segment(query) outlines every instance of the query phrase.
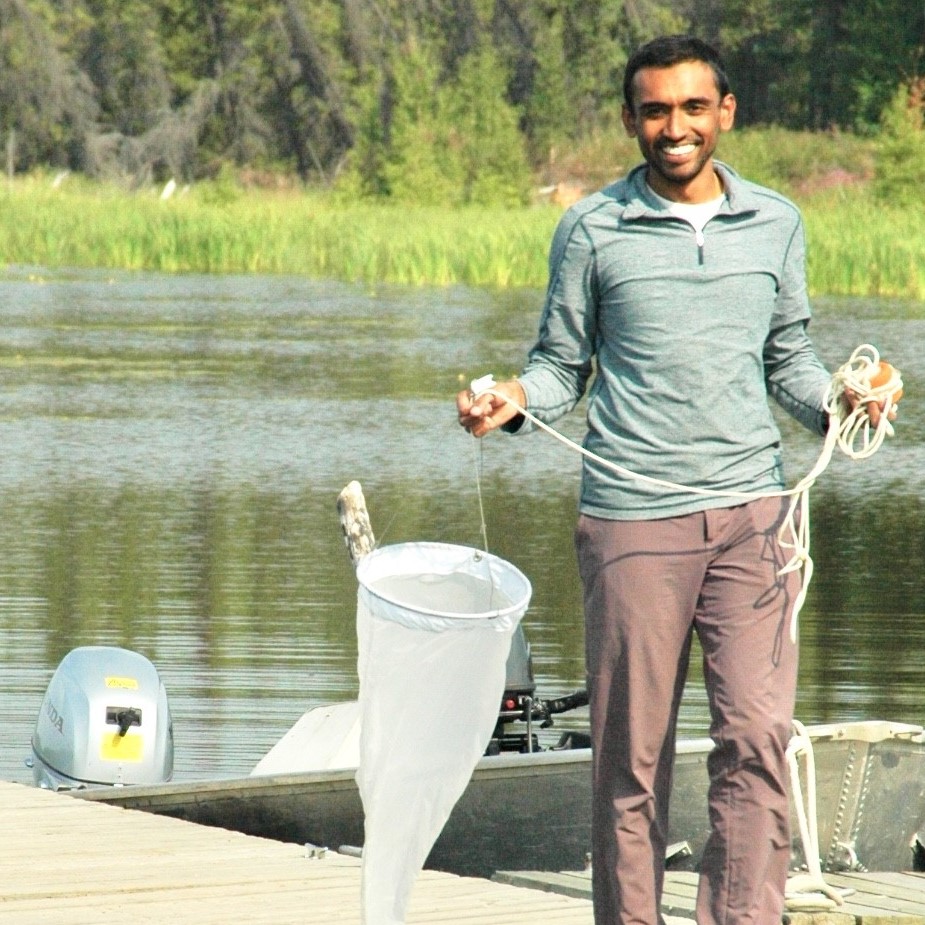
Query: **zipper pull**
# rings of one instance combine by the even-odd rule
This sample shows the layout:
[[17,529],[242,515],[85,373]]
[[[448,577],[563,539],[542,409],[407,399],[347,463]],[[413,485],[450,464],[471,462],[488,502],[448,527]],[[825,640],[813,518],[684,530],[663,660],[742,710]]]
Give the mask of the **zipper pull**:
[[705,240],[703,230],[701,229],[696,230],[695,238],[698,248],[698,261],[701,266],[704,262],[704,248]]

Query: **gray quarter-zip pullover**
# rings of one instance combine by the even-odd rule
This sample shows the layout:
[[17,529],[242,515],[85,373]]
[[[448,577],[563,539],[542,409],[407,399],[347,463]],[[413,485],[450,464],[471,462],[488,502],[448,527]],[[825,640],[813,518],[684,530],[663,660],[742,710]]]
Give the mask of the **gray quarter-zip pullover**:
[[[549,283],[537,342],[520,377],[531,413],[548,423],[575,407],[590,382],[585,448],[603,458],[650,477],[713,490],[757,493],[783,488],[779,432],[768,404],[769,395],[805,426],[822,435],[827,424],[822,398],[831,377],[818,359],[805,329],[811,316],[805,282],[803,225],[797,208],[780,194],[745,181],[723,163],[716,164],[727,198],[699,236],[685,219],[671,215],[645,184],[645,165],[572,207],[561,219],[551,246]],[[580,507],[584,514],[611,519],[650,519],[742,503],[742,499],[705,497],[628,479],[587,458],[584,463]]]

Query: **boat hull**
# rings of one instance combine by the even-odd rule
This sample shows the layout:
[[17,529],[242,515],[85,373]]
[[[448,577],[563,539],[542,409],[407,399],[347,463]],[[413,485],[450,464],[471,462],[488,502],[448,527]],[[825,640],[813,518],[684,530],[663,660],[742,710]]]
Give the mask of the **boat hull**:
[[[591,750],[579,749],[486,757],[480,762],[430,854],[426,866],[463,875],[490,877],[497,870],[577,870],[587,865],[590,847]],[[810,728],[814,749],[819,851],[824,870],[908,870],[914,867],[913,843],[925,833],[925,741],[920,727],[883,723],[853,723]],[[96,788],[72,792],[77,796],[289,842],[314,844],[336,849],[363,845],[363,813],[353,768],[120,788]],[[695,869],[709,831],[706,803],[708,739],[680,741],[676,756],[669,837],[674,849],[666,864],[673,869]],[[803,851],[794,814],[794,868],[802,865]]]

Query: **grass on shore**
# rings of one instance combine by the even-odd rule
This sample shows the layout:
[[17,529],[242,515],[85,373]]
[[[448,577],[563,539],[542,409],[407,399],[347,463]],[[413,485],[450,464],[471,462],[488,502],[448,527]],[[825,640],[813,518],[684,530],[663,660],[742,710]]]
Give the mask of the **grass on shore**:
[[0,250],[6,263],[54,267],[101,267],[175,272],[292,274],[351,281],[430,285],[461,284],[499,288],[542,285],[549,239],[561,210],[547,206],[514,210],[478,208],[456,210],[367,204],[347,205],[326,194],[296,191],[243,190],[216,201],[200,188],[161,201],[155,192],[127,194],[117,188],[71,179],[55,190],[47,178],[33,177],[0,189]]
[[[346,202],[333,195],[295,188],[275,191],[242,188],[224,181],[199,185],[162,200],[155,190],[132,192],[70,176],[58,185],[49,176],[37,175],[0,184],[0,251],[6,264],[54,267],[98,267],[179,272],[291,274],[369,283],[543,288],[546,281],[546,254],[561,208],[543,203],[516,209],[465,208],[456,210]],[[800,204],[807,224],[809,285],[812,294],[893,297],[925,301],[925,230],[913,205],[901,209],[875,200],[870,189],[870,147],[855,139],[812,136],[766,130],[729,135],[720,154],[748,177],[783,190]],[[632,158],[632,148],[606,145],[598,139],[601,153],[585,149],[585,157],[601,164],[606,149],[618,160]],[[556,166],[592,186],[599,180],[575,160]],[[615,162],[612,177],[626,169]]]

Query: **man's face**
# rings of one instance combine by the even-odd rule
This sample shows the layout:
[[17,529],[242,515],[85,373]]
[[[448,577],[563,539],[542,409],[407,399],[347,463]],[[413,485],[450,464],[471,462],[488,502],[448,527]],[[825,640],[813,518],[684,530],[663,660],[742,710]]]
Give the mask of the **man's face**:
[[704,201],[718,194],[711,163],[720,132],[731,129],[734,120],[735,100],[731,93],[721,98],[712,69],[705,62],[691,61],[664,68],[645,68],[637,72],[632,81],[634,106],[632,111],[624,107],[622,117],[628,134],[637,139],[642,154],[649,166],[648,181],[655,191],[666,198],[679,201]]

